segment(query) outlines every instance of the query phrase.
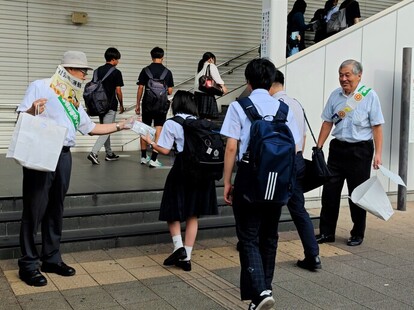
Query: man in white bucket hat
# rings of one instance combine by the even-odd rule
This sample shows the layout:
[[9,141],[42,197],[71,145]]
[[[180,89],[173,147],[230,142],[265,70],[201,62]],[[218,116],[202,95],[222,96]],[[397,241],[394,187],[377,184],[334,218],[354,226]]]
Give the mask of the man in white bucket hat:
[[[88,65],[86,54],[79,51],[66,51],[61,62],[52,78],[37,80],[30,84],[22,101],[17,110],[19,113],[39,114],[43,117],[53,119],[57,125],[67,127],[67,133],[57,165],[56,170],[52,172],[39,171],[23,167],[23,209],[20,233],[20,245],[22,256],[18,261],[20,278],[29,285],[36,286],[43,286],[47,284],[47,280],[38,269],[41,261],[41,271],[66,276],[72,276],[76,273],[75,269],[65,264],[62,260],[60,249],[64,203],[65,196],[69,186],[72,164],[70,148],[75,146],[76,132],[78,131],[85,135],[101,135],[108,134],[125,129],[125,121],[109,124],[95,124],[89,117],[78,100],[82,95],[82,86],[88,71],[93,69]],[[37,250],[35,239],[39,225],[41,225],[42,241],[42,250],[40,256]]]

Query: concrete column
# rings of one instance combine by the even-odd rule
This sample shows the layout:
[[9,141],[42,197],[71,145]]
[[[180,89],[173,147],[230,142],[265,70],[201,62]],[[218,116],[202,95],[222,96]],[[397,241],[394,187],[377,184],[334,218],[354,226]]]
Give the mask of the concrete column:
[[278,67],[282,65],[286,62],[286,40],[287,16],[288,0],[263,0],[262,7],[262,27],[261,50],[261,57],[269,58]]
[[[411,87],[412,53],[412,48],[407,48],[403,48],[402,84],[401,99],[400,129],[399,165],[399,174],[406,185],[407,183],[408,159],[410,120],[410,109]],[[398,185],[397,209],[401,211],[406,211],[407,189],[405,186]]]

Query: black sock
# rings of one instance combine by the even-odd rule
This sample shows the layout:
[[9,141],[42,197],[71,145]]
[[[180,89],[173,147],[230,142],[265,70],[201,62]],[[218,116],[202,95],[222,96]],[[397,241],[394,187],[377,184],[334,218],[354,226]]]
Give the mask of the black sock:
[[151,156],[151,160],[154,161],[158,160],[157,159],[158,153],[153,151]]
[[141,158],[146,158],[146,150],[142,150],[141,153]]

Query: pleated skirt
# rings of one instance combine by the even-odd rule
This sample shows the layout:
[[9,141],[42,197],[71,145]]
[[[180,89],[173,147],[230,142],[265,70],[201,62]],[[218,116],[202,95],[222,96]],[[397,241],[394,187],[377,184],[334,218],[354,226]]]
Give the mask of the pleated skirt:
[[184,175],[184,167],[181,154],[179,153],[175,159],[174,164],[169,173],[166,180],[160,208],[159,220],[168,222],[175,221],[185,222],[190,217],[196,216],[197,217],[205,215],[217,215],[218,211],[216,189],[214,180],[203,180],[195,182]]

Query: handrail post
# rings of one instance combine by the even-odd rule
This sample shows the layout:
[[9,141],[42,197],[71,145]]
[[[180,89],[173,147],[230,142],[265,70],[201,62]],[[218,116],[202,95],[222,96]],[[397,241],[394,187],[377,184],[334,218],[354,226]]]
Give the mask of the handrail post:
[[[412,52],[412,48],[403,48],[402,73],[402,80],[401,103],[400,126],[399,170],[399,174],[403,181],[407,183],[408,155],[409,139],[409,124],[410,110],[411,88]],[[406,211],[407,191],[406,187],[399,185],[398,187],[397,210]]]

